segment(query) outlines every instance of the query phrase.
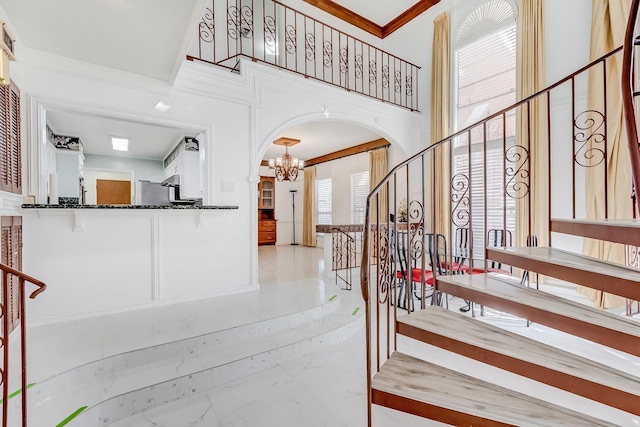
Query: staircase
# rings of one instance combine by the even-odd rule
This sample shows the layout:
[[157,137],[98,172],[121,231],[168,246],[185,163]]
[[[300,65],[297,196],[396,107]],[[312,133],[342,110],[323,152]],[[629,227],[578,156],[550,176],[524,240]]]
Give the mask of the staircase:
[[[563,281],[633,300],[640,300],[640,272],[627,266],[590,257],[566,248],[564,235],[636,247],[640,246],[640,224],[629,211],[629,219],[581,219],[576,217],[577,183],[571,182],[566,194],[572,204],[570,217],[554,218],[549,213],[562,210],[548,207],[546,246],[532,247],[524,245],[536,219],[529,216],[520,226],[520,244],[513,247],[494,246],[484,239],[484,274],[462,274],[458,271],[433,271],[436,278],[434,287],[410,274],[397,274],[398,248],[402,248],[415,269],[431,273],[434,265],[454,265],[456,248],[450,246],[447,261],[440,261],[437,248],[431,247],[426,236],[437,233],[449,237],[458,226],[460,201],[476,190],[475,194],[487,193],[487,169],[481,182],[470,180],[472,161],[469,148],[469,175],[462,186],[453,185],[459,177],[442,177],[431,171],[425,174],[425,165],[436,165],[435,150],[452,153],[452,145],[463,136],[484,128],[485,147],[489,123],[523,107],[530,109],[534,100],[541,101],[550,112],[544,124],[548,130],[549,146],[562,142],[552,134],[554,115],[549,99],[557,88],[567,83],[574,85],[579,74],[601,66],[621,51],[616,50],[556,84],[437,143],[394,168],[369,196],[367,212],[378,212],[375,217],[366,219],[361,280],[363,296],[366,304],[369,408],[369,426],[375,424],[371,406],[385,407],[451,425],[466,426],[606,426],[616,424],[553,403],[549,397],[532,392],[528,395],[469,374],[431,360],[436,348],[450,353],[451,361],[460,356],[640,417],[640,370],[624,372],[582,355],[518,334],[488,323],[482,316],[486,308],[525,319],[527,326],[532,322],[606,347],[611,354],[622,352],[640,358],[640,321],[601,310],[522,284],[519,279],[524,271],[530,277],[536,273],[550,281]],[[518,196],[529,207],[535,182],[530,181],[531,161],[526,157],[515,166],[528,172],[518,177],[526,193]],[[429,288],[445,302],[457,297],[471,302],[471,315],[437,306],[435,297],[429,301]],[[550,181],[559,186],[567,184],[553,182],[555,169],[577,168],[575,141],[571,159],[549,158]],[[409,223],[404,225],[391,221],[379,212],[396,214],[398,201],[405,197],[409,200]],[[629,132],[631,158],[639,154],[634,112],[632,128]],[[487,234],[486,206],[483,219],[479,224],[470,219],[461,226]],[[632,41],[639,1],[633,1],[627,40]],[[489,264],[494,262],[514,272],[512,276],[489,271]],[[424,346],[423,357],[410,356],[412,339]],[[516,141],[514,147],[529,154],[534,140]],[[450,200],[440,200],[437,186],[449,187],[453,194]],[[420,302],[402,305],[398,298],[409,286],[408,299],[421,298]],[[505,170],[502,184],[506,200],[509,196],[509,173]],[[640,181],[640,164],[631,159],[636,184]],[[630,74],[630,57],[625,46],[624,58]],[[388,192],[388,205],[381,205],[382,192]],[[443,211],[451,224],[442,226]],[[598,172],[606,176],[606,167],[601,164]],[[423,181],[414,180],[421,170]],[[400,307],[417,307],[414,312]],[[628,86],[629,99],[634,91]]]

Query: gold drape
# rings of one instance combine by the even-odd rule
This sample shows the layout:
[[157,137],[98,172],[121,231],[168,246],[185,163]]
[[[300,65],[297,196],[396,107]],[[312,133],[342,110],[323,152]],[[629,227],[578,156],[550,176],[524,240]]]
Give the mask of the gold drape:
[[[608,188],[604,188],[602,165],[585,169],[586,189],[586,212],[588,218],[601,219],[605,217],[605,190],[608,195],[608,218],[629,218],[632,212],[632,206],[630,196],[632,181],[626,134],[624,126],[620,84],[622,55],[616,55],[607,61],[606,65],[607,91],[606,107],[607,163]],[[590,59],[594,60],[623,44],[625,29],[630,7],[630,0],[592,0],[592,21],[590,51]],[[585,239],[583,251],[586,255],[622,264],[625,260],[623,245]],[[605,104],[603,88],[604,84],[602,68],[597,67],[589,73],[588,109],[602,112]],[[623,298],[580,286],[579,292],[589,297],[598,308],[607,308],[624,304]],[[588,148],[600,149],[595,142]]]
[[[525,246],[528,235],[536,235],[540,246],[548,245],[548,154],[546,98],[542,97],[520,107],[517,116],[517,144],[521,147],[514,147],[507,155],[507,161],[521,161],[528,151],[528,164],[523,168],[530,173],[517,176],[512,185],[506,185],[514,191],[507,192],[516,197],[516,245]],[[537,92],[545,87],[544,25],[543,18],[543,0],[521,0],[519,4],[519,13],[517,23],[517,99],[523,99]]]
[[[386,147],[381,149],[377,149],[369,152],[370,189],[371,190],[388,174],[388,151]],[[371,222],[376,222],[378,212],[377,207],[380,206],[380,211],[379,222],[384,224],[387,220],[387,216],[389,211],[388,206],[388,189],[384,186],[378,194],[378,197],[374,197],[371,202]]]
[[[432,50],[431,112],[431,144],[438,142],[450,134],[450,74],[450,29],[449,16],[446,12],[434,18],[434,32]],[[449,144],[445,144],[435,150],[434,157],[434,174],[431,175],[431,180],[435,179],[435,212],[437,212],[436,225],[438,232],[448,237],[451,229],[450,220],[451,203],[450,198],[451,161]],[[432,182],[430,188],[434,188]]]
[[315,209],[315,188],[316,168],[314,166],[304,168],[304,183],[303,218],[303,245],[313,247],[317,246]]

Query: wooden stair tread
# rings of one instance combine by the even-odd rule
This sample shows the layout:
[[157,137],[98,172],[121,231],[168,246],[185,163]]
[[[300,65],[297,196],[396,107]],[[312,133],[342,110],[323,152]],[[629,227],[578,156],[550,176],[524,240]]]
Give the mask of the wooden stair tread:
[[637,404],[640,398],[640,378],[557,348],[440,307],[432,306],[398,318],[398,333],[421,341],[527,377],[635,414],[640,415],[640,405]]
[[551,231],[601,240],[635,246],[640,246],[640,221],[631,219],[604,219],[600,220],[590,219],[558,219],[556,218],[551,220]]
[[525,426],[608,426],[612,424],[524,395],[395,351],[372,380],[372,397],[373,403],[443,422],[458,425],[502,425]]
[[640,301],[640,272],[628,267],[555,248],[547,247],[510,247],[504,248],[488,247],[486,251],[488,258],[505,264],[546,275],[606,292]]
[[525,318],[540,324],[585,338],[640,357],[640,322],[580,304],[545,292],[506,282],[489,274],[439,276],[437,280],[438,289],[446,293],[454,295]]

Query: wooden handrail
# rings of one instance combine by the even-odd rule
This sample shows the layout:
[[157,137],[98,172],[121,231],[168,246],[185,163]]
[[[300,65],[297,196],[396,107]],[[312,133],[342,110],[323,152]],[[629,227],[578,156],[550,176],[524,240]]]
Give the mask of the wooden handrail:
[[3,350],[2,379],[2,427],[8,427],[9,390],[10,362],[10,343],[9,336],[12,331],[10,328],[10,324],[12,313],[10,309],[9,286],[9,275],[15,276],[18,280],[18,303],[17,312],[19,316],[20,326],[20,330],[21,402],[22,418],[21,427],[28,427],[27,406],[27,389],[28,385],[27,376],[27,364],[26,313],[25,295],[26,293],[26,282],[36,285],[37,289],[30,294],[29,298],[33,299],[47,288],[45,283],[7,265],[0,264],[0,268],[2,280],[2,304],[4,308],[2,312],[3,320],[2,334]]
[[34,299],[38,295],[46,290],[46,284],[43,282],[28,275],[27,275],[20,271],[12,268],[6,265],[0,263],[0,270],[13,275],[19,278],[38,286],[38,288],[29,295],[29,298]]
[[633,0],[626,29],[623,50],[622,79],[622,98],[624,115],[632,173],[635,203],[640,203],[637,193],[640,182],[640,150],[635,112],[633,102],[634,97],[633,92],[633,67],[634,37],[634,30],[636,25],[640,0]]

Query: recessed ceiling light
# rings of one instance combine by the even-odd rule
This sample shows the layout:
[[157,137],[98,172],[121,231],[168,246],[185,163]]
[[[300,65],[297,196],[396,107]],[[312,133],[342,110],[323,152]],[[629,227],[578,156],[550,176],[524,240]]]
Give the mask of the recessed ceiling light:
[[111,139],[113,150],[120,151],[128,151],[129,142],[129,138],[115,137],[111,137]]
[[165,112],[171,108],[171,106],[161,101],[159,101],[154,108],[158,111],[161,112]]

